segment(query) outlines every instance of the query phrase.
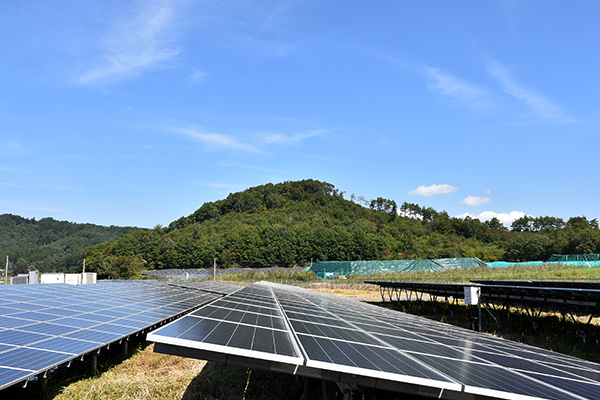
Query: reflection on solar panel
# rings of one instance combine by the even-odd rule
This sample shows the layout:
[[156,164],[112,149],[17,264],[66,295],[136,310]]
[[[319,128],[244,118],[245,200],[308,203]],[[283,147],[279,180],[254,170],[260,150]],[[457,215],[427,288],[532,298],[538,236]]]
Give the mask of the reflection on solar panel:
[[343,298],[293,287],[262,282],[252,285],[214,302],[149,334],[147,339],[156,342],[155,351],[290,373],[329,380],[448,399],[472,399],[481,397],[488,399],[600,399],[600,365],[549,351],[493,337],[430,320]]
[[222,296],[204,291],[180,288],[157,282],[116,281],[107,283],[77,286],[61,284],[43,285],[7,285],[0,287],[0,374],[0,390],[34,376],[88,353],[104,347],[113,342],[120,341],[139,332],[148,330]]

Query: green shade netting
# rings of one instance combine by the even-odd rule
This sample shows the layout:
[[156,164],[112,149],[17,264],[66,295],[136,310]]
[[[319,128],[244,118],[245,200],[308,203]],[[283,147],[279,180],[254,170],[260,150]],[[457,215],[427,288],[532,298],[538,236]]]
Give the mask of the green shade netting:
[[547,260],[549,262],[581,262],[579,261],[588,262],[596,262],[600,261],[600,254],[581,254],[577,255],[554,255]]
[[519,262],[513,262],[497,261],[495,262],[488,262],[487,265],[491,268],[508,268],[518,266],[540,266],[548,263],[541,261]]
[[544,265],[555,265],[585,267],[600,267],[600,261],[546,261],[514,262],[510,262],[499,261],[495,262],[490,262],[486,264],[491,268],[505,268],[527,266],[534,266],[536,267]]
[[314,264],[310,270],[320,277],[333,277],[346,276],[352,274],[357,274],[368,275],[377,273],[402,272],[431,271],[440,271],[448,269],[459,268],[488,267],[485,263],[476,258],[450,258],[446,259],[424,260],[396,260],[374,261],[321,261]]

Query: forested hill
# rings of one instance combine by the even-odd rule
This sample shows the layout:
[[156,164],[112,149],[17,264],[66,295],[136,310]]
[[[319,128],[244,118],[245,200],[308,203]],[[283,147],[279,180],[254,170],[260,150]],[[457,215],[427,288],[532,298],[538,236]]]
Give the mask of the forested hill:
[[354,260],[465,257],[478,257],[485,261],[512,261],[545,260],[554,254],[600,253],[600,231],[596,220],[589,221],[584,217],[574,217],[565,222],[561,219],[552,217],[523,218],[514,222],[509,231],[496,219],[484,222],[474,219],[450,218],[447,213],[405,202],[398,208],[394,200],[380,198],[369,200],[340,192],[332,184],[311,180],[257,186],[231,195],[223,200],[206,203],[192,214],[172,222],[168,227],[133,231],[120,239],[100,244],[83,252],[89,268],[98,272],[100,276],[129,277],[143,269],[184,268],[204,268],[212,266],[214,258],[220,267],[237,266],[250,267],[306,265],[317,260]]
[[6,256],[9,255],[9,269],[11,274],[25,273],[29,269],[44,272],[64,272],[75,269],[85,248],[104,242],[118,239],[138,228],[112,226],[108,227],[89,224],[80,224],[46,218],[38,220],[25,218],[10,214],[1,214],[0,219],[0,267],[4,269]]

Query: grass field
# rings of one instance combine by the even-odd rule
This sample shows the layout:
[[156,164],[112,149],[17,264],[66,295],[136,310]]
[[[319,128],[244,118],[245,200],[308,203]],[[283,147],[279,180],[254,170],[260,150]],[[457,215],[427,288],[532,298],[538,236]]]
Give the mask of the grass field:
[[[69,370],[63,369],[53,374],[45,390],[36,382],[30,383],[26,389],[12,388],[0,392],[0,399],[51,399],[60,400],[83,399],[95,400],[114,399],[139,399],[144,400],[177,399],[189,400],[202,399],[247,399],[264,400],[277,399],[304,400],[304,382],[302,378],[270,372],[261,371],[154,353],[152,345],[141,342],[136,345],[132,344],[129,358],[123,360],[122,348],[117,347],[103,353],[99,359],[99,374],[92,376],[89,360],[75,364]],[[600,327],[598,318],[594,319],[586,344],[577,336],[573,322],[552,313],[543,313],[536,331],[522,310],[513,308],[505,313],[499,313],[500,326],[484,315],[484,326],[486,333],[526,343],[600,363]],[[439,273],[417,273],[402,276],[402,280],[457,282],[473,279],[520,279],[539,280],[543,279],[596,280],[600,273],[599,269],[570,268],[549,267],[511,268],[500,270],[456,270]],[[469,326],[468,311],[463,304],[456,307],[452,316],[446,302],[383,302],[379,299],[370,301],[376,305],[386,307],[465,327]],[[315,281],[293,281],[311,289],[347,297],[376,299],[380,296],[377,287],[362,284],[359,280]],[[420,398],[363,388],[355,398],[370,399],[397,399],[411,400]],[[308,381],[310,398],[315,399],[321,398],[321,384],[317,381]],[[335,385],[330,383],[327,387],[329,399],[341,398],[341,394]],[[275,281],[286,283],[286,277],[273,277]],[[400,280],[399,277],[385,276],[389,280]]]

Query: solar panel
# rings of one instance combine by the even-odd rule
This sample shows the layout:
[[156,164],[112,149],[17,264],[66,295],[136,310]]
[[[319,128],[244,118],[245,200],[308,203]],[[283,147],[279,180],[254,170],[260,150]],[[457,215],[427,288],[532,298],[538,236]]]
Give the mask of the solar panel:
[[142,274],[159,278],[176,278],[183,279],[206,278],[213,278],[213,276],[219,277],[223,275],[234,274],[242,274],[259,271],[260,272],[283,271],[289,272],[290,271],[300,271],[304,270],[304,267],[295,267],[291,268],[281,267],[269,267],[267,268],[229,268],[212,270],[214,268],[200,269],[168,269],[143,271]]
[[229,284],[221,282],[211,281],[185,281],[181,282],[175,283],[170,283],[170,285],[177,286],[185,288],[195,289],[213,293],[216,293],[225,295],[233,293],[241,289],[241,286]]
[[[544,307],[562,310],[566,307],[571,311],[591,312],[595,314],[600,304],[600,289],[593,289],[594,285],[584,282],[577,285],[573,282],[557,283],[546,282],[548,286],[543,285],[545,281],[530,282],[526,281],[518,281],[505,284],[493,284],[489,282],[504,282],[502,281],[487,281],[483,284],[475,284],[481,291],[481,296],[485,298],[487,302],[494,302],[504,304],[519,304],[534,307]],[[432,296],[439,296],[449,298],[464,298],[464,288],[472,285],[445,283],[411,282],[376,281],[364,281],[368,284],[380,285],[381,298],[385,298],[386,291],[391,301],[394,294],[399,298],[403,290],[408,294],[413,292],[426,293]],[[524,282],[526,286],[519,285]]]
[[[343,382],[450,399],[471,399],[477,396],[493,399],[600,399],[600,365],[549,351],[505,340],[415,316],[335,296],[282,285],[262,282],[252,285],[208,305],[149,334],[147,339],[156,342],[155,351],[239,364]],[[266,322],[258,322],[261,317],[280,322],[277,326],[265,327]]]
[[151,328],[218,298],[223,295],[199,290],[187,289],[153,281],[113,281],[115,282],[76,286],[62,284],[42,285],[7,285],[0,287],[0,301],[3,305],[0,309],[0,389],[37,375],[75,358]]

